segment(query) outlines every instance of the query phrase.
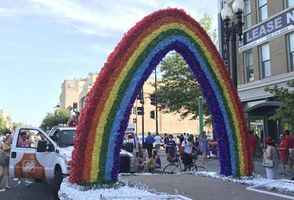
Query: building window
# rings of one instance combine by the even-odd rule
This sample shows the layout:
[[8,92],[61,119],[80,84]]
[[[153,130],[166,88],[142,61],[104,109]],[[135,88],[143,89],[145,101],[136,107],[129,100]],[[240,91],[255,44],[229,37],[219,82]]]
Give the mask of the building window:
[[245,0],[244,3],[244,29],[247,29],[251,27],[251,5],[250,0]]
[[271,71],[270,54],[270,48],[268,43],[266,44],[265,44],[261,46],[260,47],[260,54],[261,58],[262,72],[263,78],[265,78],[271,76]]
[[290,34],[288,36],[288,53],[289,65],[290,71],[293,71],[294,69],[294,33]]
[[244,52],[244,57],[245,73],[245,77],[247,82],[254,81],[254,72],[253,59],[253,55],[252,50],[251,50]]
[[268,7],[267,0],[258,0],[258,5],[259,17],[259,21],[261,22],[267,19],[268,17]]
[[288,8],[293,6],[294,4],[294,0],[286,0],[286,7]]

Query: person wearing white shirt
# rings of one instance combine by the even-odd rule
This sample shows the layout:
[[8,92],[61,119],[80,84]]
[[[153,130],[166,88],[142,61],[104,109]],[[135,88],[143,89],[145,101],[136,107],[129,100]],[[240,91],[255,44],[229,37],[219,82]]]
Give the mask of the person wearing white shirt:
[[154,138],[155,142],[154,140],[155,147],[155,151],[156,149],[158,156],[160,152],[161,139],[160,135],[157,133],[157,134]]
[[193,162],[192,157],[193,138],[193,135],[189,135],[188,139],[182,142],[181,147],[182,147],[184,152],[183,155],[182,159],[184,166],[184,171],[185,171],[189,168],[190,168]]

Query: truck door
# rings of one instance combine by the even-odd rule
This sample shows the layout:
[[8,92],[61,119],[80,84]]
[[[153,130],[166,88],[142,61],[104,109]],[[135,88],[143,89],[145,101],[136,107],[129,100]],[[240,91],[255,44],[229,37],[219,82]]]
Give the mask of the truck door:
[[46,149],[50,141],[47,137],[42,130],[35,128],[20,128],[16,131],[16,135],[14,137],[10,158],[10,168],[9,166],[10,175],[16,178],[22,178],[43,179],[50,176],[50,171],[54,154],[55,153],[51,146],[51,151],[36,152],[38,145],[43,144]]

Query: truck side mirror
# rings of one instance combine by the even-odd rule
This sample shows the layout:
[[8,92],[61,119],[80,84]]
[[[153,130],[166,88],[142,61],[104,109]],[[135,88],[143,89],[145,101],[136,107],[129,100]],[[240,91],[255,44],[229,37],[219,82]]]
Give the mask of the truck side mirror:
[[37,152],[45,152],[47,147],[47,142],[45,141],[38,141],[37,148]]

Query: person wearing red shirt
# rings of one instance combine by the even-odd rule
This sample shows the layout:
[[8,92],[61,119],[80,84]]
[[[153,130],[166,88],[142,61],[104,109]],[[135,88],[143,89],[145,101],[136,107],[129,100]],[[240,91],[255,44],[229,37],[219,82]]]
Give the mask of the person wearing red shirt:
[[293,174],[294,172],[293,168],[294,156],[294,136],[291,136],[289,130],[285,130],[285,135],[287,142],[288,140],[289,156],[289,164],[288,162],[289,169]]
[[286,165],[289,158],[289,152],[288,141],[285,136],[284,134],[280,134],[280,144],[278,148],[280,156],[281,161],[282,173],[280,174],[285,175],[286,175]]

